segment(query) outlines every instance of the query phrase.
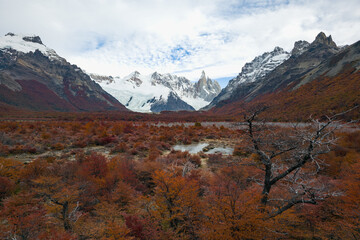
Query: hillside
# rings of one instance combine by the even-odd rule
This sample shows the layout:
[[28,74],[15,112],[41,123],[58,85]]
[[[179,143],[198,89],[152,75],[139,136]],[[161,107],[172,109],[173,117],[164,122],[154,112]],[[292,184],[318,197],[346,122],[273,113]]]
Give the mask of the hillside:
[[[222,102],[210,110],[214,114],[224,114],[232,116],[239,116],[247,110],[255,108],[258,106],[269,106],[270,108],[267,112],[267,118],[272,121],[297,120],[307,120],[310,115],[320,117],[325,115],[329,115],[347,110],[360,103],[360,42],[357,42],[341,50],[332,42],[331,37],[325,39],[321,33],[304,53],[298,56],[293,56],[271,72],[265,78],[257,80],[253,83],[240,86],[233,95],[232,98]],[[348,114],[348,118],[360,118],[359,110],[355,110]]]
[[127,109],[114,98],[106,92],[76,65],[72,65],[63,58],[57,55],[55,51],[45,46],[39,36],[21,36],[10,33],[0,39],[0,102],[13,106],[31,110],[44,111],[91,111],[114,110],[126,111]]

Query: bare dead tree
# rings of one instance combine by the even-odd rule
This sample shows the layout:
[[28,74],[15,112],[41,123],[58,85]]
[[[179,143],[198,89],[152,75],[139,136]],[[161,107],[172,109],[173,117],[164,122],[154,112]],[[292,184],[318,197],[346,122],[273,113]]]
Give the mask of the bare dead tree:
[[255,111],[249,116],[244,117],[247,127],[246,135],[250,141],[250,151],[256,154],[259,162],[255,165],[263,170],[262,193],[261,203],[265,206],[273,206],[270,217],[276,216],[298,204],[315,204],[333,194],[327,185],[317,179],[318,173],[324,164],[318,156],[330,151],[330,146],[335,143],[336,139],[334,135],[334,131],[340,123],[335,119],[348,111],[327,118],[327,122],[322,122],[312,119],[312,124],[306,127],[298,127],[295,125],[291,127],[276,127],[257,120],[259,114],[267,108],[262,108]]
[[77,201],[76,206],[70,212],[69,205],[69,201],[64,201],[62,202],[54,198],[51,195],[44,193],[40,195],[42,195],[48,199],[50,200],[50,202],[55,204],[61,206],[61,215],[59,218],[63,223],[64,228],[66,231],[70,231],[72,230],[72,226],[71,223],[74,223],[81,217],[82,213],[78,210],[80,209],[79,205],[79,201]]

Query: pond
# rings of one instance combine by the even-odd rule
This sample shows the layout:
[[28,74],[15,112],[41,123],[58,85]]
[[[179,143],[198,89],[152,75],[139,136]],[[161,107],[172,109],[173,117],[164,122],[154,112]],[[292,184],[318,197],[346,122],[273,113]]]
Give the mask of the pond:
[[185,145],[180,144],[173,146],[173,148],[174,150],[179,151],[183,151],[181,152],[187,151],[191,154],[196,154],[202,151],[207,154],[212,154],[221,153],[225,155],[230,155],[232,154],[234,149],[230,147],[214,147],[207,143],[193,143],[195,144]]

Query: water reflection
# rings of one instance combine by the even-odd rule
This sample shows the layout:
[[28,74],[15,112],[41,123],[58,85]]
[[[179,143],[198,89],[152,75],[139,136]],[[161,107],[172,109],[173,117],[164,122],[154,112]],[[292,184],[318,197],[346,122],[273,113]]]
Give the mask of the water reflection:
[[191,154],[195,154],[200,152],[204,150],[202,149],[206,147],[210,144],[206,143],[195,143],[197,144],[183,145],[176,145],[172,148],[177,151],[183,151],[181,152],[187,151]]
[[212,149],[211,149],[207,152],[205,153],[210,154],[212,154],[221,153],[225,155],[231,155],[233,154],[233,150],[235,149],[228,147],[216,147]]
[[209,144],[207,143],[193,143],[195,144],[186,145],[182,145],[180,144],[173,146],[173,149],[177,151],[183,151],[181,152],[187,151],[191,154],[195,154],[200,152],[202,151],[207,154],[212,154],[221,153],[225,155],[230,155],[232,154],[234,149],[230,147],[209,147]]

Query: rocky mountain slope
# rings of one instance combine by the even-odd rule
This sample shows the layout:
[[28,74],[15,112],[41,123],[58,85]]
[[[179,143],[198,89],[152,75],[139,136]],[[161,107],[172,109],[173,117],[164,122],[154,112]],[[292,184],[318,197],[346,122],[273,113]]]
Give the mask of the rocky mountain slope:
[[[91,74],[90,76],[75,65],[70,64],[53,50],[45,46],[39,36],[21,36],[10,33],[0,39],[0,109],[9,109],[15,108],[42,111],[76,111],[131,110],[139,112],[153,112],[186,110],[193,111],[204,107],[211,110],[205,113],[188,113],[194,115],[219,116],[237,118],[245,112],[260,106],[269,106],[272,112],[267,116],[271,120],[306,120],[310,114],[321,116],[346,110],[360,103],[360,42],[339,48],[334,41],[323,33],[319,33],[312,43],[301,41],[295,42],[291,54],[278,47],[255,58],[252,62],[245,64],[240,74],[229,82],[228,86],[222,90],[217,82],[212,80],[203,72],[198,82],[194,83],[183,77],[155,72],[149,75],[143,75],[138,72],[134,72],[123,78]],[[350,116],[360,117],[360,111],[358,110]]]
[[43,111],[45,110],[68,111],[88,111],[119,110],[126,111],[127,109],[103,89],[78,67],[69,63],[52,49],[46,47],[38,36],[21,36],[10,33],[0,39],[0,103],[27,109]]
[[211,111],[216,114],[229,114],[234,115],[239,114],[246,109],[252,109],[258,106],[270,106],[272,120],[303,119],[307,119],[310,114],[316,115],[321,113],[330,115],[335,112],[340,112],[360,103],[360,53],[360,41],[344,48],[339,48],[332,39],[331,36],[327,37],[324,33],[319,33],[315,39],[311,44],[302,41],[295,44],[291,57],[264,76],[259,78],[252,82],[244,82],[238,85],[236,89],[232,92],[230,97],[223,101],[217,102]]
[[[295,42],[294,47],[290,54],[279,50],[279,48],[275,48],[273,52],[264,54],[261,56],[257,57],[250,63],[245,64],[241,72],[237,77],[230,81],[228,85],[213,101],[206,109],[209,109],[216,106],[218,107],[224,104],[242,99],[249,101],[258,95],[275,91],[280,88],[286,86],[291,82],[299,78],[328,58],[340,51],[340,50],[332,40],[331,36],[327,37],[322,31],[311,44],[305,41],[299,41]],[[272,60],[273,58],[278,59],[270,67],[266,67],[268,61],[261,61],[268,56]],[[262,71],[264,64],[266,70]],[[258,72],[261,74],[254,74]]]
[[184,77],[168,74],[162,74],[155,72],[150,75],[143,75],[136,71],[123,78],[117,77],[106,77],[93,74],[89,75],[102,86],[104,90],[105,90],[116,98],[129,109],[138,112],[154,112],[167,111],[190,110],[190,111],[197,110],[209,104],[213,98],[217,96],[221,90],[220,86],[217,82],[212,80],[203,72],[198,82],[193,83]]
[[209,109],[215,106],[220,102],[224,101],[231,98],[238,87],[242,84],[247,83],[251,83],[265,76],[270,72],[289,58],[290,54],[279,47],[275,47],[274,51],[266,52],[263,54],[254,58],[251,62],[245,64],[238,76],[231,80],[230,80],[228,84],[212,102],[207,106],[203,109]]

